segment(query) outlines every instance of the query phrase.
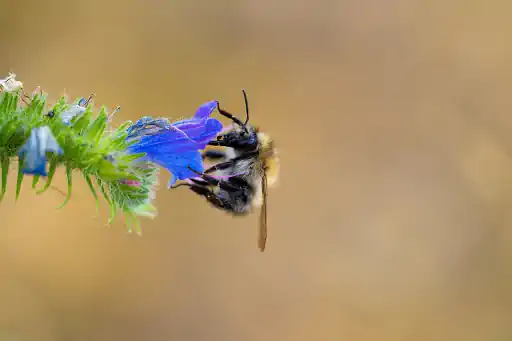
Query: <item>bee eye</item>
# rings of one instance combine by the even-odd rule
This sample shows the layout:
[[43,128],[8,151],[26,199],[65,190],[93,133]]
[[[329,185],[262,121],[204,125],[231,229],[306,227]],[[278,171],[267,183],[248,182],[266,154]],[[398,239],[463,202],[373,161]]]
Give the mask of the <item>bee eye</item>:
[[223,136],[219,136],[221,135],[217,136],[217,140],[219,141],[223,139]]

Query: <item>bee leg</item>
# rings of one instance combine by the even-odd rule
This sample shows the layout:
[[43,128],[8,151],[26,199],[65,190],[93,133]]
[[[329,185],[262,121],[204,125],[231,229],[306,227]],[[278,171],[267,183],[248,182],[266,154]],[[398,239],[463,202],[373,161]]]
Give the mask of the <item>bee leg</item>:
[[234,177],[230,177],[227,181],[228,182],[234,187],[239,188],[244,188],[249,187],[249,185],[247,181],[243,178],[239,176],[232,176]]
[[[232,205],[226,200],[221,198],[213,192],[210,188],[206,187],[208,185],[206,182],[206,186],[202,185],[194,184],[182,184],[180,185],[188,186],[190,190],[199,195],[204,197],[209,203],[218,208],[223,210],[232,211],[233,209]],[[192,179],[191,180],[196,183],[200,183],[202,182]]]
[[222,140],[217,140],[219,141],[212,141],[208,142],[208,145],[213,146],[230,147],[232,147],[232,144]]
[[202,155],[203,159],[207,159],[216,160],[224,159],[226,158],[226,154],[222,151],[216,150],[207,150],[209,151],[205,151]]
[[175,189],[184,186],[189,187],[189,189],[196,193],[200,195],[205,196],[210,192],[211,192],[207,186],[209,184],[202,182],[197,181],[193,181],[197,183],[193,184],[189,183],[182,183],[171,187],[171,189]]
[[228,180],[219,180],[207,175],[203,175],[202,178],[207,182],[212,185],[220,187],[221,189],[229,192],[238,191],[240,190],[240,188],[231,184],[232,183]]
[[204,186],[208,186],[208,183],[206,181],[195,179],[188,179],[192,182],[196,184]]
[[198,185],[190,184],[188,186],[192,191],[201,196],[205,196],[207,198],[212,194],[213,194],[209,188]]
[[209,168],[204,171],[205,174],[214,172],[214,171],[227,169],[233,166],[236,163],[232,160],[221,163],[219,163]]
[[208,183],[202,180],[194,179],[187,179],[186,182],[184,182],[171,186],[170,189],[175,189],[183,186],[190,187],[193,185],[208,186]]
[[202,180],[203,180],[210,185],[215,186],[217,186],[226,191],[230,192],[239,190],[239,187],[234,186],[229,183],[229,181],[227,181],[219,180],[213,177],[196,171],[190,167],[188,167],[190,170],[196,173],[201,176]]
[[206,200],[211,204],[217,208],[223,210],[230,212],[234,211],[233,207],[228,201],[221,198],[212,192],[211,195],[206,196]]

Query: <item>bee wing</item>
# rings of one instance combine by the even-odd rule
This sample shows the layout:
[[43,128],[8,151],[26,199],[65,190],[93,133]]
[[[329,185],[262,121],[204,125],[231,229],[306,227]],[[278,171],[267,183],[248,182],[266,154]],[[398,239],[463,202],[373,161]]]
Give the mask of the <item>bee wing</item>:
[[267,238],[267,177],[264,171],[262,178],[262,204],[260,213],[259,236],[258,245],[262,253],[265,249]]

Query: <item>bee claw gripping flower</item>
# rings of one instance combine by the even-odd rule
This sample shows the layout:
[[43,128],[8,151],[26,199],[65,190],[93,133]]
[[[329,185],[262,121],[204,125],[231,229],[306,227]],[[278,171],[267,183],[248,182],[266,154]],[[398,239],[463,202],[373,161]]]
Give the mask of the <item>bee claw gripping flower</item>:
[[63,151],[57,142],[50,129],[48,126],[45,126],[32,129],[30,136],[23,146],[20,149],[18,154],[23,160],[22,170],[24,174],[47,176],[46,165],[47,162],[46,157],[46,153],[51,152],[60,155],[64,152]]
[[199,151],[205,148],[208,142],[215,138],[222,129],[222,122],[210,116],[217,106],[218,101],[210,101],[200,106],[193,118],[171,123],[162,119],[153,119],[149,117],[143,117],[128,129],[128,139],[133,140],[138,138],[137,142],[128,147],[128,153],[145,153],[145,159],[169,170],[172,175],[168,185],[170,187],[178,180],[183,180],[198,176],[190,168],[200,172],[204,171],[204,168],[201,155]]

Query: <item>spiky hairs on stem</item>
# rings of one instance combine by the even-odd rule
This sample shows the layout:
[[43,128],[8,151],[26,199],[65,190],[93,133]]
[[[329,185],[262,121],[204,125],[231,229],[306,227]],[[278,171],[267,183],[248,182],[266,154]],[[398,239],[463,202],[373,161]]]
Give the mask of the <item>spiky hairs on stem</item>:
[[[18,160],[18,153],[29,137],[34,128],[48,126],[63,151],[62,155],[48,154],[49,169],[45,184],[41,188],[36,189],[40,176],[34,174],[31,185],[40,195],[50,188],[57,168],[61,167],[65,169],[67,180],[67,194],[65,200],[58,208],[65,206],[71,198],[73,173],[81,173],[86,181],[98,207],[100,195],[106,200],[110,207],[109,225],[120,211],[125,215],[128,228],[131,232],[132,226],[140,234],[139,216],[156,216],[156,210],[151,201],[154,194],[154,188],[157,184],[158,169],[154,164],[133,162],[145,154],[129,154],[124,152],[131,143],[126,140],[127,135],[126,128],[132,125],[131,121],[125,122],[116,129],[108,129],[108,115],[104,107],[96,114],[89,105],[84,113],[74,118],[69,126],[59,119],[60,114],[71,106],[63,96],[52,108],[48,107],[46,94],[42,92],[33,94],[27,104],[21,100],[23,95],[19,91],[0,92],[0,150],[1,180],[0,201],[7,191],[7,178],[10,164],[19,162],[16,186],[16,200],[19,195],[24,177],[22,169],[22,160]],[[138,182],[139,186],[131,186],[120,180],[133,180]],[[53,118],[46,115],[51,109],[54,114]]]

